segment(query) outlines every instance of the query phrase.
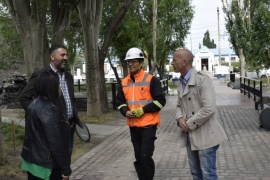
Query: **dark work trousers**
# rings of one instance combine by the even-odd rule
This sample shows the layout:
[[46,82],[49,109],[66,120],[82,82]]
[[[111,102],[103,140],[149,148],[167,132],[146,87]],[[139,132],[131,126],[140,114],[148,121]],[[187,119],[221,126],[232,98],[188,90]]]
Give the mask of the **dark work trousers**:
[[60,169],[52,169],[51,176],[50,175],[50,180],[62,180],[62,174]]
[[[50,176],[50,180],[62,180],[62,174],[60,170],[61,169],[52,169],[51,175]],[[42,180],[42,179],[35,176],[28,172],[27,171],[28,179],[29,180]]]
[[75,126],[71,127],[71,151],[73,151],[74,138],[76,130],[77,123]]
[[139,180],[153,180],[153,179],[155,172],[155,166],[154,161],[152,158],[154,150],[154,143],[156,139],[156,135],[157,125],[151,125],[153,126],[143,127],[130,127],[131,141],[133,144],[136,162],[135,160],[134,164]]
[[27,172],[28,178],[28,180],[42,180],[42,179],[37,177],[33,175],[29,172]]

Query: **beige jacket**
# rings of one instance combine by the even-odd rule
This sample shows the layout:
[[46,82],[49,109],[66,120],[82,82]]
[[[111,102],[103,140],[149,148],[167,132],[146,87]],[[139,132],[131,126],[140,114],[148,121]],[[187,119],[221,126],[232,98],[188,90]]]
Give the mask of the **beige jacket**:
[[[197,71],[193,68],[190,78],[183,93],[182,88],[182,83],[180,82],[177,90],[178,92],[178,97],[176,113],[176,120],[182,117],[187,117],[187,124],[191,131],[189,132],[191,147],[192,150],[200,150],[209,148],[215,146],[228,139],[228,138],[224,130],[219,123],[216,114],[216,102],[214,86],[213,87],[212,81],[208,76],[202,73]],[[187,133],[183,132],[180,132],[180,139],[181,147],[186,147]]]

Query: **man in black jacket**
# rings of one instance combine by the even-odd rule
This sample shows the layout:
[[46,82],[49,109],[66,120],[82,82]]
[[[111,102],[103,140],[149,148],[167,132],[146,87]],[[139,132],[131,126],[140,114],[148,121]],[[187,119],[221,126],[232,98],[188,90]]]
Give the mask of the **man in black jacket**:
[[69,121],[72,128],[71,129],[72,145],[73,147],[73,142],[75,130],[76,123],[81,127],[83,127],[81,122],[78,116],[77,109],[75,104],[74,89],[74,82],[73,77],[68,71],[64,71],[67,64],[67,48],[62,45],[52,45],[50,49],[50,65],[38,71],[33,73],[29,80],[27,84],[20,95],[19,101],[25,111],[36,96],[34,86],[35,82],[40,74],[45,71],[52,71],[55,73],[57,73],[59,78],[62,92],[59,103],[62,111]]

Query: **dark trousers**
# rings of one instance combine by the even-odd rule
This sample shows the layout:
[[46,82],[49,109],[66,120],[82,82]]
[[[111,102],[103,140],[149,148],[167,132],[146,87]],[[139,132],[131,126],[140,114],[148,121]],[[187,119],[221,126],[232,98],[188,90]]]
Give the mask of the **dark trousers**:
[[76,128],[77,124],[71,128],[71,151],[73,151],[74,138],[76,130]]
[[134,164],[139,180],[153,180],[153,179],[155,172],[155,166],[154,161],[152,158],[154,150],[154,143],[156,139],[156,135],[157,125],[152,126],[140,128],[136,127],[130,127],[131,141],[133,144],[136,162],[135,160]]
[[[62,174],[60,170],[61,169],[53,169],[50,176],[50,180],[62,180]],[[27,171],[28,179],[29,180],[44,180],[42,179],[37,177],[28,172]]]
[[42,180],[42,179],[35,176],[28,172],[27,171],[28,179],[29,180]]

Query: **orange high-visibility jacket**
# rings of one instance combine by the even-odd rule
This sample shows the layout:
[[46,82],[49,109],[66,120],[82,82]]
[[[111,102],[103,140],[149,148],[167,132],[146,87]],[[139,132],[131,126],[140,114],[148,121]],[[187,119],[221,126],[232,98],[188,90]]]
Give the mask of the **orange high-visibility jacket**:
[[[141,70],[138,74],[134,75],[135,79],[134,83],[130,78],[130,76],[125,77],[122,81],[122,86],[127,105],[130,110],[134,109],[132,108],[137,108],[142,107],[152,102],[153,101],[152,96],[150,92],[150,82],[153,76]],[[159,112],[154,112],[150,113],[146,113],[139,118],[127,118],[127,124],[132,127],[142,127],[150,125],[159,125],[160,123],[160,116]]]

